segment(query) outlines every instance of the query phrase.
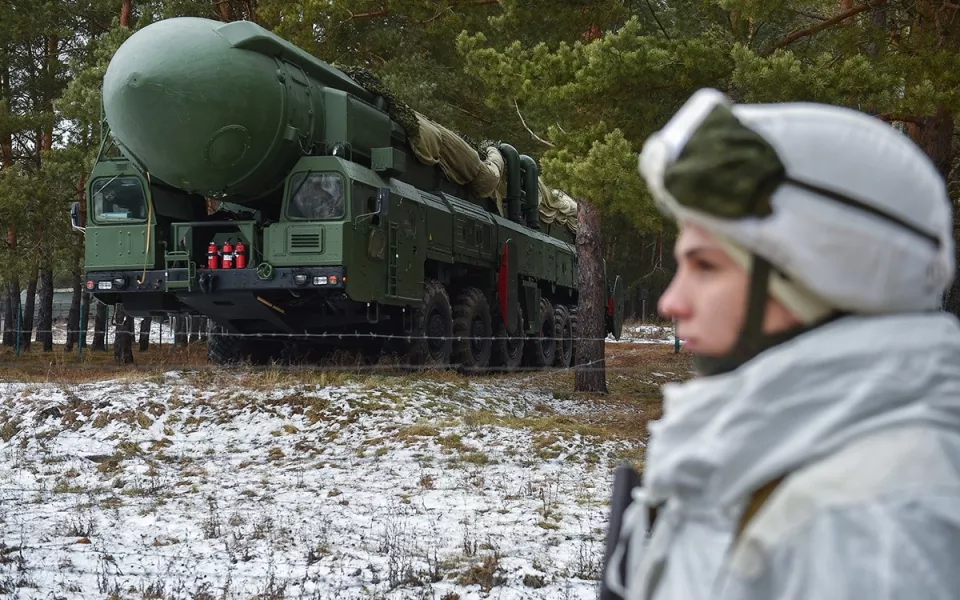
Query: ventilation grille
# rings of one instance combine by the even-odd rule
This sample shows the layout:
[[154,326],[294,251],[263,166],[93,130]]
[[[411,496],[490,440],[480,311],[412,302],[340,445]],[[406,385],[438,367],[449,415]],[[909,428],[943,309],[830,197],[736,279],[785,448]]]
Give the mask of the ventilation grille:
[[321,246],[321,237],[319,233],[291,233],[289,238],[290,244],[290,248],[293,250],[320,250]]

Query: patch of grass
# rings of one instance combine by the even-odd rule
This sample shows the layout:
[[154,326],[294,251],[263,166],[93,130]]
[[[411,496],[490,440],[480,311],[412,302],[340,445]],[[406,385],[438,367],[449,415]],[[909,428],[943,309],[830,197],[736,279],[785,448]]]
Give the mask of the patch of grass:
[[0,425],[0,439],[6,442],[9,441],[20,431],[21,427],[20,420],[11,418],[4,421],[2,425]]
[[436,442],[447,451],[465,451],[469,448],[463,443],[461,435],[452,432],[451,434],[443,436],[437,438]]
[[490,461],[489,457],[483,452],[479,451],[469,452],[465,453],[461,456],[461,460],[468,463],[476,465],[481,465],[488,464]]
[[457,578],[457,582],[463,585],[479,585],[480,589],[485,593],[489,593],[494,587],[501,585],[506,581],[500,562],[500,557],[499,552],[495,551],[486,555],[479,564],[473,564],[465,571],[460,574]]
[[394,435],[395,439],[399,441],[408,441],[413,438],[434,437],[439,436],[439,430],[432,425],[426,424],[418,424],[399,429]]

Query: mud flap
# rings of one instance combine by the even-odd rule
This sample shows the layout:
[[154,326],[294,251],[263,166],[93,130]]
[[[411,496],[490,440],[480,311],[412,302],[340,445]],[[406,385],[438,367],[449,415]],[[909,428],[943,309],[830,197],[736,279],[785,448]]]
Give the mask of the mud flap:
[[503,317],[504,323],[508,332],[512,334],[516,333],[519,316],[517,312],[518,300],[518,254],[515,242],[510,238],[503,244],[500,267],[497,274],[497,291],[500,313]]
[[623,283],[621,278],[618,274],[615,278],[614,282],[609,291],[607,312],[606,319],[606,333],[613,335],[614,339],[620,340],[622,332],[623,319],[624,315],[624,294]]

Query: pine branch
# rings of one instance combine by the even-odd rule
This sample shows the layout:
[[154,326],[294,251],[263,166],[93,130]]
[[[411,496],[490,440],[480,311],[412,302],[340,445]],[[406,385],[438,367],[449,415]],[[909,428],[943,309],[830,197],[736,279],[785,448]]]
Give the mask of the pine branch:
[[[349,20],[355,20],[388,16],[390,12],[388,8],[381,8],[381,9],[360,13],[355,13],[348,11],[350,15]],[[458,3],[454,3],[449,7],[441,9],[436,15],[422,21],[423,25],[429,23],[435,20],[447,12],[451,12]],[[500,4],[500,0],[474,0],[466,5],[473,6],[496,5]]]
[[781,41],[769,48],[764,54],[764,56],[772,54],[775,51],[785,47],[800,39],[811,36],[840,23],[872,8],[885,5],[888,0],[869,0],[863,4],[856,6],[818,24],[796,32],[789,35]]
[[800,9],[788,9],[792,12],[798,15],[813,19],[820,21],[824,21],[828,20],[828,17],[817,13]]
[[670,37],[657,15],[649,0],[645,0],[647,6],[653,18],[666,39],[667,41],[671,41]]
[[374,18],[388,15],[388,10],[385,8],[377,10],[361,13],[353,13],[352,11],[348,11],[350,14],[350,20],[362,19],[367,18]]
[[516,99],[514,99],[515,108],[523,126],[532,137],[538,141],[552,148],[554,144],[540,137],[529,128],[526,123],[521,113]]

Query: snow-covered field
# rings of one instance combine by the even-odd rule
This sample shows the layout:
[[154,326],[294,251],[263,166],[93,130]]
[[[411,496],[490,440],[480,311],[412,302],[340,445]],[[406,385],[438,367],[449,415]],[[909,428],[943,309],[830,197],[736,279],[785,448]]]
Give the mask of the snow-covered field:
[[[469,379],[455,376],[309,374],[299,379],[270,370],[253,373],[176,370],[90,383],[0,381],[0,593],[15,598],[140,598],[213,600],[223,598],[433,598],[445,600],[480,598],[595,598],[602,555],[613,469],[618,461],[643,454],[640,440],[602,434],[604,399],[575,400],[544,383],[545,373]],[[678,370],[648,374],[637,386],[650,386],[681,377]],[[644,347],[619,345],[610,352],[642,352]]]

